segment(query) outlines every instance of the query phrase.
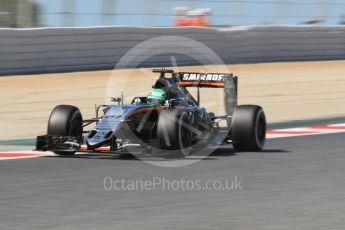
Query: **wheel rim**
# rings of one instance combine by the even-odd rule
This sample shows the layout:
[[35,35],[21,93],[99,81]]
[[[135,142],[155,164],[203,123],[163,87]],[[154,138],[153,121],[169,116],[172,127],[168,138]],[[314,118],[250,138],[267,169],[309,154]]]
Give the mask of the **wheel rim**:
[[79,142],[82,142],[82,134],[83,130],[82,121],[82,117],[80,113],[75,113],[71,120],[70,127],[70,136],[74,136],[77,137]]
[[256,119],[256,123],[255,134],[257,144],[259,148],[263,148],[264,144],[265,144],[266,134],[266,123],[264,115],[262,110],[261,109],[257,115]]
[[179,123],[179,143],[181,152],[186,156],[189,155],[191,148],[191,138],[190,131],[186,125],[187,124],[189,124],[189,120],[188,116],[185,112],[180,116]]

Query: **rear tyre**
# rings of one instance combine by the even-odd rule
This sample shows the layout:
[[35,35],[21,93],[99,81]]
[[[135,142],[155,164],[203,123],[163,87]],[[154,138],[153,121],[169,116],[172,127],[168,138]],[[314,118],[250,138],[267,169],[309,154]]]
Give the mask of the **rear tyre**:
[[236,151],[248,151],[257,152],[262,150],[264,146],[266,138],[266,120],[265,115],[263,110],[260,106],[252,105],[243,105],[236,108],[232,122],[231,133],[231,138],[233,142],[233,146]]
[[183,158],[189,155],[191,151],[191,143],[192,137],[191,126],[191,122],[188,111],[181,109],[174,110],[164,110],[160,112],[158,120],[157,129],[157,134],[158,148],[162,150],[163,154],[162,155],[167,158]]
[[[48,128],[47,135],[65,136],[76,137],[80,145],[82,143],[83,121],[82,116],[80,110],[76,107],[69,105],[58,105],[52,110],[48,123]],[[55,151],[56,154],[61,155],[72,155],[76,152],[70,151]]]

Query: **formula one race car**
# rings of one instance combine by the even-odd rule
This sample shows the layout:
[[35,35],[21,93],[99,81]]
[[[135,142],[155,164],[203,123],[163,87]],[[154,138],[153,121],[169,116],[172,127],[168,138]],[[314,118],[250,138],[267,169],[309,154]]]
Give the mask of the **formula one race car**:
[[[93,152],[144,154],[161,155],[167,157],[180,158],[188,155],[195,151],[199,152],[210,146],[232,144],[236,151],[259,151],[263,149],[266,137],[266,121],[264,111],[260,106],[252,105],[245,105],[237,106],[237,78],[230,74],[180,73],[164,69],[154,69],[153,72],[158,72],[160,76],[153,86],[151,91],[147,97],[134,97],[131,104],[123,104],[123,97],[112,98],[113,105],[101,105],[96,107],[96,118],[83,120],[80,110],[76,107],[69,105],[59,105],[54,108],[49,118],[47,135],[37,137],[36,149],[42,151],[52,151],[60,155],[72,155],[76,152]],[[217,116],[211,112],[207,112],[205,108],[200,107],[200,91],[202,87],[224,89],[225,115]],[[189,87],[197,87],[197,99],[195,99],[187,89]],[[83,131],[84,127],[95,124],[91,131]],[[103,109],[103,114],[99,117],[99,111]]]

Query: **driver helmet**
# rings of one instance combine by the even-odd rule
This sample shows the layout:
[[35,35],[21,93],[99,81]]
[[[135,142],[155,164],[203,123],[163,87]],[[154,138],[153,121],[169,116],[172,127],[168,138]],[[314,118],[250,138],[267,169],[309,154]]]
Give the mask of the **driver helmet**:
[[163,105],[167,98],[166,95],[166,93],[163,88],[155,88],[148,94],[147,99],[147,103],[150,105]]

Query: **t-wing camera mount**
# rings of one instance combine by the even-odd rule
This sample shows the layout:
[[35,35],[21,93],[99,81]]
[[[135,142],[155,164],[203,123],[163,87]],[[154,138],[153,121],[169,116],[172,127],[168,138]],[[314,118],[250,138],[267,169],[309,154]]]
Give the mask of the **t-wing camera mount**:
[[163,68],[161,69],[153,69],[153,72],[156,73],[160,73],[160,74],[159,78],[165,78],[165,74],[167,73],[172,74],[174,74],[174,70],[172,70]]

